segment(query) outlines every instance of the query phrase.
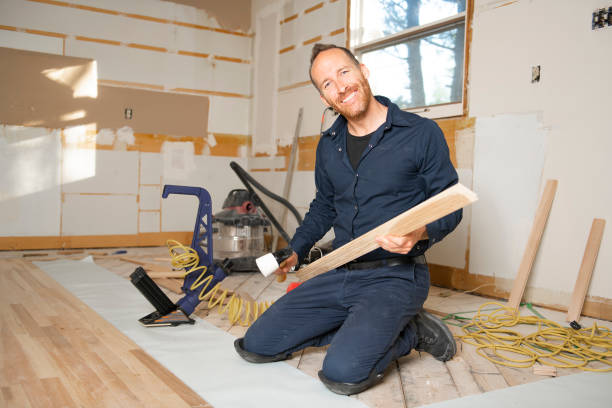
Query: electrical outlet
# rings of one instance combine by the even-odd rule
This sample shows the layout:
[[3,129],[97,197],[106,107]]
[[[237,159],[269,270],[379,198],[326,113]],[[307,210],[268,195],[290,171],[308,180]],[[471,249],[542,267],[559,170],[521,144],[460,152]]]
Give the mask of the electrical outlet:
[[603,8],[595,10],[592,14],[592,30],[612,26],[612,6],[607,8]]

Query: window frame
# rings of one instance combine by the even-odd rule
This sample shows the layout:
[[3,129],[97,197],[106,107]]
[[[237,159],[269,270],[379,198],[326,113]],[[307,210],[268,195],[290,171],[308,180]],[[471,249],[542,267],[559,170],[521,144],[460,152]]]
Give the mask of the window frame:
[[347,0],[347,46],[355,55],[360,62],[363,54],[369,52],[379,50],[391,46],[400,44],[410,40],[422,38],[460,26],[463,22],[465,32],[464,39],[463,72],[463,88],[462,97],[460,102],[452,102],[440,104],[408,108],[402,110],[418,114],[421,116],[433,119],[462,116],[466,113],[467,109],[466,101],[467,97],[466,93],[468,46],[468,24],[470,20],[472,4],[472,0],[466,0],[466,10],[456,14],[439,20],[413,27],[408,28],[399,32],[392,34],[351,47],[350,35],[351,31],[350,23],[351,19],[351,0]]

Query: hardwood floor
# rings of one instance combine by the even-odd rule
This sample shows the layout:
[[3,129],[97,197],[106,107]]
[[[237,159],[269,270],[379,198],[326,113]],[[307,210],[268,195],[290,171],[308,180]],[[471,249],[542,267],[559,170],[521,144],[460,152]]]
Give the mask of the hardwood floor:
[[195,393],[125,336],[28,261],[4,258],[0,260],[0,391],[0,406],[13,407],[211,407],[205,400]]
[[[48,256],[22,256],[28,252],[0,253],[0,406],[39,407],[81,406],[106,407],[206,407],[211,406],[120,332],[33,265],[30,261],[64,257],[82,258],[87,252],[65,255],[58,251],[51,251]],[[405,408],[477,394],[544,379],[549,377],[534,374],[532,368],[519,369],[496,365],[478,355],[473,346],[458,342],[458,354],[447,363],[441,363],[425,353],[412,352],[389,367],[382,382],[375,387],[351,398],[356,398],[369,407]],[[223,281],[224,288],[246,294],[259,301],[276,299],[285,293],[288,284],[298,279],[292,274],[282,284],[256,273],[232,274]],[[490,299],[440,288],[432,287],[425,307],[439,314],[455,313],[475,310]],[[315,378],[325,356],[325,348],[310,348],[293,356],[287,363]],[[235,336],[242,336],[246,330],[244,326],[231,324],[226,314],[207,310],[202,302],[195,314]],[[97,264],[125,278],[134,270],[135,265],[120,259],[109,250],[107,255],[93,256]],[[166,248],[130,248],[125,256],[162,265],[169,264],[153,259],[168,256]],[[538,308],[539,312],[553,320],[563,323],[564,313]],[[576,369],[557,369],[558,376],[581,372]],[[173,301],[179,300],[180,295],[166,291]],[[455,335],[461,333],[458,326],[450,326]],[[583,318],[584,325],[591,325],[594,320]],[[611,327],[610,322],[600,322],[604,326]]]

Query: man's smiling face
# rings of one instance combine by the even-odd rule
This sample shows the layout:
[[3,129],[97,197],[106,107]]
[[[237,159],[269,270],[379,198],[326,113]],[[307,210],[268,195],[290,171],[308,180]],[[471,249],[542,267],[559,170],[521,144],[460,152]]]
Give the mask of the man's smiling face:
[[342,115],[348,120],[357,120],[363,117],[367,110],[372,99],[372,93],[366,77],[370,74],[365,66],[357,66],[345,52],[340,49],[333,48],[321,52],[314,61],[311,70],[312,77],[319,90],[323,102]]

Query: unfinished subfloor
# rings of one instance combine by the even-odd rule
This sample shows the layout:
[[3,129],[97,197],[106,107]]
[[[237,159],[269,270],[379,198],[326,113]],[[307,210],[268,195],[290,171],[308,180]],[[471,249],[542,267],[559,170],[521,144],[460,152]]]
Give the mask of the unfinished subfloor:
[[[126,279],[137,266],[120,258],[126,257],[167,266],[168,250],[164,247],[150,248],[127,248],[125,254],[114,255],[120,249],[71,251],[30,251],[0,252],[0,406],[38,407],[77,406],[129,407],[140,406],[206,407],[205,395],[199,396],[138,346],[31,263],[55,259],[79,259],[91,254],[96,264]],[[399,408],[420,406],[543,380],[550,377],[534,374],[532,368],[514,368],[495,365],[477,354],[473,346],[458,342],[458,353],[450,362],[442,363],[425,353],[414,352],[402,358],[388,368],[382,383],[363,393],[351,397],[359,400],[369,407]],[[282,284],[256,273],[231,274],[223,282],[223,287],[246,294],[259,301],[273,301],[284,293],[289,283],[296,280],[294,275]],[[476,310],[491,299],[432,286],[425,308],[440,315]],[[294,355],[289,364],[315,378],[325,356],[325,348],[310,348]],[[247,327],[229,323],[227,315],[208,310],[201,304],[196,313],[199,317],[237,337],[243,335]],[[563,324],[565,314],[557,311],[536,308],[547,318]],[[558,377],[583,372],[578,369],[557,369]],[[596,320],[583,318],[580,323],[589,327]],[[172,300],[177,300],[181,296],[165,290]],[[610,322],[596,321],[598,325],[612,327]],[[457,326],[450,326],[455,334],[461,333]]]

